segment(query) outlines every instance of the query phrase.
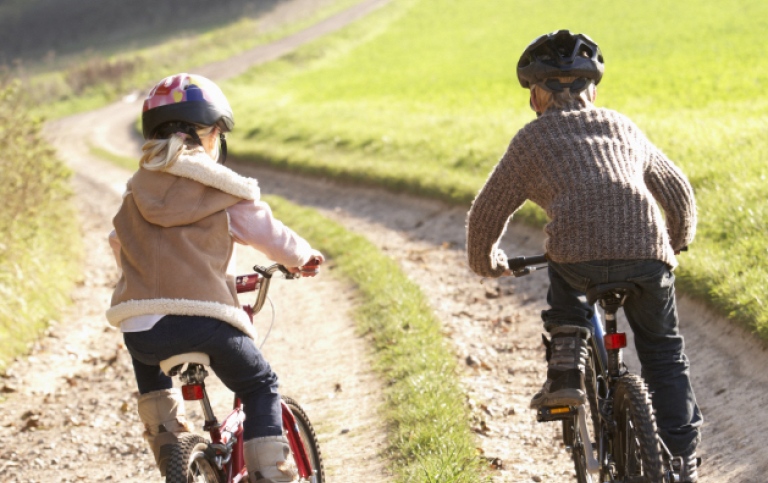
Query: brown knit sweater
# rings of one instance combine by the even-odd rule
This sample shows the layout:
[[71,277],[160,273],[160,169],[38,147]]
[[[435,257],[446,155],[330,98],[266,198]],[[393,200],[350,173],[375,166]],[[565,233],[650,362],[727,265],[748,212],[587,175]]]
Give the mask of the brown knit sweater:
[[[506,255],[496,248],[511,216],[528,199],[545,209],[550,221],[545,228],[548,237],[545,248],[551,260],[562,263],[604,260],[658,259],[676,267],[674,251],[690,244],[695,234],[696,210],[692,188],[682,172],[657,148],[652,144],[632,121],[617,112],[591,106],[585,107],[574,106],[564,109],[551,109],[519,131],[473,203],[467,222],[467,248],[470,268],[480,276],[499,277],[506,267]],[[666,223],[658,205],[666,215]]]

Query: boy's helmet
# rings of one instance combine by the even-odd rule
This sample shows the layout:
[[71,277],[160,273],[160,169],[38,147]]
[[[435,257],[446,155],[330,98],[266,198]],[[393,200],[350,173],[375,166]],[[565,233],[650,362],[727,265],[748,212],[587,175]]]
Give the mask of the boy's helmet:
[[548,79],[567,77],[583,78],[594,81],[596,85],[600,82],[604,71],[604,63],[602,54],[596,43],[585,34],[574,34],[568,30],[561,30],[538,37],[526,48],[521,56],[517,66],[517,76],[522,87],[529,88],[535,84],[543,83]]
[[182,73],[167,77],[158,83],[150,92],[143,104],[142,121],[142,131],[145,139],[151,139],[156,133],[157,128],[169,122],[180,122],[203,126],[217,125],[223,132],[231,131],[234,125],[233,112],[226,98],[220,88],[212,81],[202,76]]

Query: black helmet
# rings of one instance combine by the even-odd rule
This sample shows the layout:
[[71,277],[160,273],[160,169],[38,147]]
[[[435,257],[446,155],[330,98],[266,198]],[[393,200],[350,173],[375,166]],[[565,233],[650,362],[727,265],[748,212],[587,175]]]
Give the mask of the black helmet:
[[202,76],[180,73],[161,80],[150,92],[144,102],[142,116],[142,131],[145,139],[150,139],[158,133],[158,128],[168,123],[185,123],[194,125],[209,126],[217,125],[224,133],[232,130],[234,123],[232,110],[226,98],[219,87],[212,81]]
[[517,65],[517,76],[522,87],[529,88],[535,84],[543,83],[548,79],[553,79],[565,77],[574,77],[585,80],[581,81],[574,81],[570,86],[562,85],[557,81],[546,84],[551,89],[560,90],[564,87],[570,87],[574,90],[582,90],[587,84],[586,80],[592,80],[597,85],[601,80],[604,70],[604,63],[602,54],[596,43],[585,34],[574,34],[567,30],[561,30],[538,37],[525,49]]

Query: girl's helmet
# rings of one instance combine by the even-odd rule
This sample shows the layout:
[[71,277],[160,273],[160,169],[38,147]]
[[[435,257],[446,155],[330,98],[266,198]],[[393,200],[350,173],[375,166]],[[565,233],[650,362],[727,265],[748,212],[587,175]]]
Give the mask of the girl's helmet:
[[[594,81],[595,85],[599,84],[604,71],[604,63],[602,54],[596,43],[585,34],[574,34],[568,30],[561,30],[538,37],[526,48],[521,56],[517,66],[517,76],[522,87],[529,88],[535,84],[545,83],[549,79],[572,77]],[[572,83],[572,89],[581,90],[588,83],[585,81]]]
[[167,77],[158,83],[150,92],[143,104],[142,121],[143,138],[152,139],[157,133],[158,128],[167,123],[178,122],[201,126],[211,126],[216,125],[224,132],[231,131],[234,125],[233,112],[226,98],[220,88],[212,81],[202,76],[182,73]]

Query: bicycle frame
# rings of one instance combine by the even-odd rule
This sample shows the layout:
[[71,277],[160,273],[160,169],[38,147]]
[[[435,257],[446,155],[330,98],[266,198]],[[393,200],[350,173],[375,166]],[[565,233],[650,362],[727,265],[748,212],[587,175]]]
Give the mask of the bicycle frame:
[[[584,457],[577,463],[577,474],[580,467],[589,473],[614,478],[616,450],[612,442],[615,434],[622,434],[614,409],[614,399],[619,393],[619,387],[626,384],[622,378],[631,377],[622,361],[622,350],[627,344],[626,334],[618,331],[616,315],[630,294],[638,293],[639,288],[631,282],[617,282],[590,287],[587,292],[587,303],[594,306],[598,302],[605,312],[604,326],[597,315],[591,319],[595,329],[588,342],[591,352],[588,368],[592,379],[585,380],[588,398],[595,397],[584,405],[576,407],[563,407],[541,408],[537,413],[537,421],[563,421],[566,445],[571,441],[578,449],[578,454]],[[545,255],[530,257],[520,257],[507,261],[513,276],[519,277],[527,275],[548,265],[548,261]],[[671,482],[676,481],[677,475],[670,466],[673,458],[661,439],[657,438],[666,461],[662,466],[664,481]],[[598,413],[591,416],[597,420],[587,421],[586,405]],[[594,430],[595,444],[595,449],[590,433]],[[574,431],[578,431],[578,438],[574,438]],[[565,436],[567,430],[571,431],[569,437]],[[573,420],[573,426],[567,425]]]
[[[214,413],[205,386],[204,379],[209,375],[204,365],[197,363],[189,363],[184,371],[180,373],[181,365],[173,369],[170,375],[178,375],[183,383],[181,390],[184,401],[200,401],[205,420],[203,430],[209,433],[211,442],[206,452],[208,457],[223,474],[225,481],[235,483],[247,480],[248,476],[243,457],[243,422],[245,418],[240,397],[234,396],[232,412],[220,424]],[[268,268],[255,266],[257,273],[238,276],[236,280],[237,294],[259,290],[254,306],[244,304],[243,308],[253,323],[253,316],[260,311],[266,300],[272,276],[278,270],[286,274],[286,278],[297,278],[298,275],[290,273],[282,266],[275,264]],[[312,477],[312,467],[309,456],[301,440],[297,421],[287,404],[281,399],[282,421],[300,478],[308,479]]]

